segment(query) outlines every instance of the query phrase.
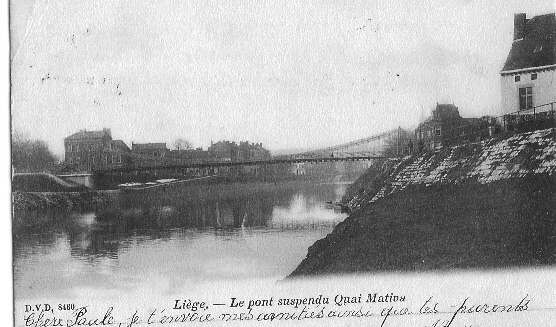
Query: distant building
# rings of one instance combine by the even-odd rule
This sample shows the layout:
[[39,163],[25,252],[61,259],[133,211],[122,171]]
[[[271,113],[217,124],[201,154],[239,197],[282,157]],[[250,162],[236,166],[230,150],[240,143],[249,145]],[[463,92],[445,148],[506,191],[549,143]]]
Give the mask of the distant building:
[[267,160],[271,158],[271,155],[269,151],[263,148],[262,143],[258,143],[240,142],[239,146],[235,142],[225,141],[220,141],[215,143],[211,143],[211,145],[208,149],[208,156],[213,160],[222,162],[241,161],[252,161]]
[[166,158],[167,158],[177,162],[186,163],[199,163],[206,162],[209,157],[208,151],[203,151],[201,147],[195,149],[179,150],[172,150],[166,153]]
[[514,14],[514,35],[511,49],[501,72],[502,115],[522,111],[530,110],[537,106],[536,111],[546,111],[551,110],[550,104],[556,102],[556,22],[554,13],[536,16],[528,20],[525,13]]
[[209,156],[212,160],[222,162],[229,162],[236,158],[237,158],[238,148],[237,144],[235,142],[223,141],[219,141],[215,143],[211,142],[211,146],[208,149]]
[[142,158],[147,159],[164,159],[169,151],[170,150],[166,147],[166,143],[132,143],[132,147],[131,151],[138,159]]
[[100,131],[90,131],[82,130],[69,136],[64,139],[66,170],[83,171],[90,171],[99,168],[114,168],[126,166],[130,159],[129,155],[130,149],[122,140],[113,140],[110,129],[106,128]]
[[469,138],[478,130],[480,122],[479,118],[462,118],[457,107],[452,104],[438,104],[433,111],[432,115],[419,125],[415,131],[415,137],[417,144],[411,146],[412,148],[416,146],[418,151],[425,150],[430,150],[437,149],[444,145],[444,146],[456,143],[461,137]]
[[249,144],[246,140],[245,142],[240,142],[240,145],[238,147],[238,161],[252,161],[267,160],[271,158],[271,155],[269,151],[263,148],[262,143],[253,143]]

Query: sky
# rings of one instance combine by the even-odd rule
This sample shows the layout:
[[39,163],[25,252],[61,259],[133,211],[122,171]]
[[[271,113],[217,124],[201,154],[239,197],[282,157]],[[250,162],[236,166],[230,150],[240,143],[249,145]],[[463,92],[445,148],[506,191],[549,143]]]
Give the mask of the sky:
[[111,128],[113,138],[127,142],[166,142],[170,148],[174,139],[183,138],[204,149],[217,140],[261,142],[269,150],[330,146],[365,137],[397,127],[412,127],[429,114],[437,103],[454,103],[465,118],[500,114],[500,72],[513,40],[513,13],[524,12],[529,16],[555,12],[555,0],[522,1],[512,0],[427,0],[415,1],[393,0],[356,1],[344,0],[256,0],[201,0],[18,0],[10,2],[11,111],[13,128],[32,137],[46,141],[56,154],[63,155],[63,138],[83,129],[92,130]]

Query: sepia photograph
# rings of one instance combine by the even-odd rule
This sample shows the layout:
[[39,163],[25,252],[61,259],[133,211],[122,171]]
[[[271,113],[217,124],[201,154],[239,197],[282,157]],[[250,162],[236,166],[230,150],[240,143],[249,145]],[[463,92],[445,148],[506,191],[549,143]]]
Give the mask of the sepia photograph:
[[9,5],[11,229],[14,326],[178,326],[195,323],[219,325],[301,324],[315,326],[547,326],[556,324],[556,138],[556,3],[552,0],[425,0],[198,1],[194,0],[10,0]]

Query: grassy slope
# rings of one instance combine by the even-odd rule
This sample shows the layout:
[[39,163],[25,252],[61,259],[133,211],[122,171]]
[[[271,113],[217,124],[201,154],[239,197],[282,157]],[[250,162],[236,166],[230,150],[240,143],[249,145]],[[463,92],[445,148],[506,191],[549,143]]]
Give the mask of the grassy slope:
[[387,197],[360,211],[339,225],[335,231],[324,239],[317,241],[310,249],[307,257],[292,274],[291,276],[334,273],[344,273],[389,270],[418,270],[481,267],[494,267],[556,263],[556,178],[538,175],[521,179],[499,181],[484,185],[472,184],[453,186],[412,187]]

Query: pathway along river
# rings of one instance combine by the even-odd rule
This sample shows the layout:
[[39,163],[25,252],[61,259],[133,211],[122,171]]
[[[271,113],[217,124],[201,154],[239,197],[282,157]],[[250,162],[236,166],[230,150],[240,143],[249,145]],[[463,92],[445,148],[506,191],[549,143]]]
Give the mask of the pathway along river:
[[172,288],[186,284],[253,279],[281,280],[292,272],[305,256],[310,245],[330,232],[346,215],[325,208],[325,201],[339,201],[348,186],[344,184],[297,184],[278,187],[260,187],[255,190],[231,188],[223,192],[218,185],[207,186],[203,191],[203,196],[184,196],[199,190],[187,190],[140,194],[120,194],[117,201],[93,211],[16,212],[14,217],[13,242],[14,266],[14,288],[16,300],[46,297],[67,297],[82,293],[97,294],[108,292],[124,295],[139,291],[171,292]]

